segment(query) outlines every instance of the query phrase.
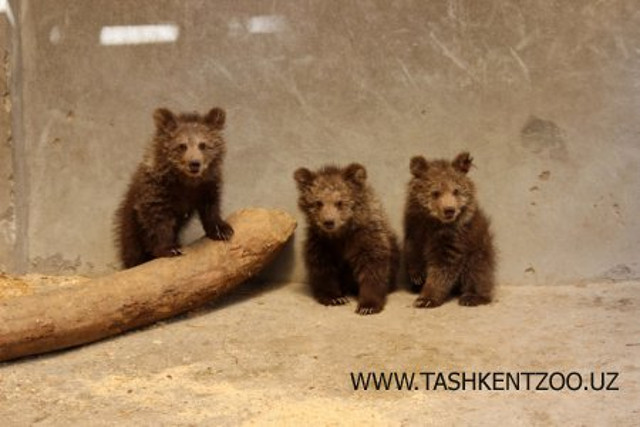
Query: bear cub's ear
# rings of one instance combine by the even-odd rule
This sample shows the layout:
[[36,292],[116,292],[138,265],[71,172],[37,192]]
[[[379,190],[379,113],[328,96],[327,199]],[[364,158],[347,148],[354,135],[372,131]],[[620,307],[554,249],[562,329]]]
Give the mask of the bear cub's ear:
[[223,129],[225,122],[226,118],[226,114],[224,110],[220,108],[216,107],[210,110],[204,118],[205,123],[211,127],[212,129],[219,130]]
[[362,185],[365,183],[367,176],[366,168],[362,165],[357,163],[352,163],[346,167],[343,171],[343,175],[346,180],[358,185]]
[[294,173],[294,179],[297,183],[299,189],[301,190],[309,186],[313,183],[315,176],[309,169],[305,168],[298,168]]
[[165,108],[159,108],[154,111],[153,117],[156,127],[160,131],[167,132],[171,132],[177,128],[177,121],[176,117],[169,109]]
[[414,156],[410,161],[410,170],[411,174],[418,178],[423,176],[423,174],[427,171],[428,167],[428,163],[424,156]]
[[465,174],[468,173],[472,165],[473,159],[469,152],[462,152],[456,156],[452,163],[453,168]]

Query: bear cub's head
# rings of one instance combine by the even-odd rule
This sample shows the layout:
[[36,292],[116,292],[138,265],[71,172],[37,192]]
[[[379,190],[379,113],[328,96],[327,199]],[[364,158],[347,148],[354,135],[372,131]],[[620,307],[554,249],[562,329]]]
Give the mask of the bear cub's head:
[[468,152],[462,152],[456,156],[453,161],[441,160],[434,160],[428,161],[422,156],[412,157],[410,164],[410,170],[413,177],[410,183],[410,197],[432,217],[444,224],[464,223],[472,217],[476,209],[475,192],[474,184],[467,175],[472,165],[472,158]]
[[225,111],[220,108],[213,108],[204,116],[194,113],[186,113],[177,115],[165,108],[156,109],[153,116],[156,127],[155,152],[156,162],[167,162],[170,167],[187,177],[197,180],[204,176],[211,166],[219,164],[224,156],[225,152],[225,144],[222,134],[225,122]]
[[298,206],[305,215],[310,226],[329,236],[336,236],[340,234],[350,226],[353,220],[355,212],[362,196],[367,176],[366,170],[361,164],[353,163],[344,168],[333,166],[327,166],[313,172],[305,168],[300,168],[295,171],[294,176],[299,192]]

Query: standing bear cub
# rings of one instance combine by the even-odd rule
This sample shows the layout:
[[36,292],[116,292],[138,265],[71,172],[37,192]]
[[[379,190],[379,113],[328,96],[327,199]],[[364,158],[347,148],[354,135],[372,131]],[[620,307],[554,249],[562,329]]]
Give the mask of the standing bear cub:
[[222,132],[225,122],[225,111],[219,108],[213,108],[204,116],[193,113],[176,115],[167,109],[161,108],[155,111],[153,116],[156,128],[154,139],[141,163],[134,174],[124,199],[116,212],[115,229],[120,258],[126,269],[158,257],[181,255],[178,239],[180,231],[196,210],[208,238],[216,240],[229,240],[233,234],[233,228],[220,217],[220,196],[222,184],[222,163],[226,150]]
[[451,162],[444,160],[427,161],[423,156],[411,158],[410,169],[413,176],[409,184],[404,220],[405,243],[404,248],[406,267],[413,290],[421,293],[415,303],[415,307],[436,307],[442,304],[453,291],[460,292],[459,304],[467,306],[474,306],[491,302],[494,284],[495,254],[489,221],[476,202],[474,185],[467,175],[472,165],[472,159],[468,152],[462,152]]
[[387,294],[393,289],[399,261],[399,251],[398,244],[380,204],[366,180],[367,174],[365,168],[355,163],[343,168],[328,166],[314,172],[302,167],[293,174],[299,190],[298,205],[307,218],[308,225],[304,256],[314,297],[323,305],[341,305],[347,302],[346,294],[358,294],[357,313],[364,315],[378,313],[383,309]]

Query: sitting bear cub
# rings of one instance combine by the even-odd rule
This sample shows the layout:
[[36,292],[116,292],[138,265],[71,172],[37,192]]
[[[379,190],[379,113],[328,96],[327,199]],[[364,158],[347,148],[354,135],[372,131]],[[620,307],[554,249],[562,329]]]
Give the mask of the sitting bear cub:
[[343,168],[328,165],[315,172],[302,167],[293,174],[299,190],[298,205],[307,218],[308,225],[304,256],[314,297],[321,303],[327,305],[341,305],[347,302],[346,294],[350,293],[358,295],[357,313],[364,315],[380,312],[384,306],[387,294],[394,288],[399,259],[399,250],[396,238],[390,227],[380,204],[366,180],[367,174],[363,166],[355,163]]
[[453,291],[460,291],[459,304],[468,306],[490,303],[494,284],[495,253],[488,219],[476,203],[474,183],[467,176],[473,161],[468,152],[462,152],[453,161],[439,160],[427,161],[423,156],[411,158],[410,169],[413,176],[409,184],[404,220],[405,245],[404,250],[406,267],[413,290],[421,293],[415,303],[415,307],[436,307],[442,304]]

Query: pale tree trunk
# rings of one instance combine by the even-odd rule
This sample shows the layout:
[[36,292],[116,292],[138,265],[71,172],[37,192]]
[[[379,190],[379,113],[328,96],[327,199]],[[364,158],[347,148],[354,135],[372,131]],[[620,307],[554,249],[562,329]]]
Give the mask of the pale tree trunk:
[[262,209],[246,209],[235,213],[227,219],[236,232],[230,242],[214,241],[204,238],[184,249],[184,256],[157,259],[131,269],[72,286],[57,289],[46,293],[26,296],[0,301],[0,361],[61,349],[91,342],[177,315],[216,299],[255,274],[269,263],[292,235],[297,225],[293,217],[282,211]]

